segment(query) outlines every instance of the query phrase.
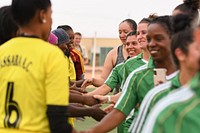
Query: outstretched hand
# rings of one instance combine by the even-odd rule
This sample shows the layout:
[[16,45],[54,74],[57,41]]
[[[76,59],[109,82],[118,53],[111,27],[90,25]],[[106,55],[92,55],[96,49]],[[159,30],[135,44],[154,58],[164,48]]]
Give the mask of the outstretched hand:
[[107,96],[97,95],[92,96],[94,97],[94,98],[99,100],[101,104],[107,103],[108,101],[108,97]]
[[103,109],[106,113],[110,113],[113,109],[114,108],[114,104],[111,104],[109,105]]
[[115,104],[117,102],[115,101],[110,97],[110,102],[108,96],[109,95],[104,96],[100,95],[94,95],[93,97],[98,100],[101,102],[99,103],[105,104],[103,103],[108,103]]
[[82,93],[87,93],[87,91],[86,90],[82,90],[79,86],[78,88],[75,83],[70,86],[70,90],[74,90],[79,92]]
[[101,108],[100,110],[101,105],[99,104],[92,106],[91,108],[93,111],[91,116],[93,116],[91,117],[97,121],[101,121],[101,119],[108,113],[104,112]]
[[81,90],[84,91],[86,91],[86,87],[90,85],[92,85],[93,79],[91,78],[89,79],[85,79],[81,86]]
[[92,106],[100,103],[101,102],[97,99],[96,99],[92,96],[87,95],[83,95],[84,97],[84,104],[90,106]]

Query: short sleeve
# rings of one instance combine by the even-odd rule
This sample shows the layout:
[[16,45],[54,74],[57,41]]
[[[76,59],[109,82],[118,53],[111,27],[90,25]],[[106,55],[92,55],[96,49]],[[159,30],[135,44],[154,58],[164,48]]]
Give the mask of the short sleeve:
[[69,62],[67,62],[65,57],[63,53],[59,50],[52,51],[48,58],[48,64],[46,67],[46,78],[44,85],[45,85],[46,97],[46,101],[48,105],[68,105],[69,103]]

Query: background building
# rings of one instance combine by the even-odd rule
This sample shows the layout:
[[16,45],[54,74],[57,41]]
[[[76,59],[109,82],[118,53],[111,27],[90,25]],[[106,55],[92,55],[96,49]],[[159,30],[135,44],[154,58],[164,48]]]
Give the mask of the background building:
[[121,46],[121,41],[119,39],[115,38],[96,38],[96,41],[95,40],[95,38],[82,38],[81,43],[82,45],[86,47],[88,54],[90,63],[89,63],[91,66],[93,55],[93,50],[94,52],[93,47],[95,42],[96,42],[96,66],[102,66],[104,62],[106,56],[109,51],[115,47],[119,46],[120,44]]

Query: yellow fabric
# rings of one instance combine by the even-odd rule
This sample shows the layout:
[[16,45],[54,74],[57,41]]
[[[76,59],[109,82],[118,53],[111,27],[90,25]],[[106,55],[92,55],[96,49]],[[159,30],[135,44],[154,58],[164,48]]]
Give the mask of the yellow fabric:
[[69,70],[70,80],[75,81],[76,79],[76,73],[73,61],[72,61],[71,57],[67,58],[69,59]]
[[68,121],[71,126],[74,127],[75,122],[75,118],[70,117],[69,119],[68,117]]
[[[19,37],[11,40],[7,42],[0,47],[0,106],[0,132],[36,132],[34,133],[43,132],[50,132],[49,125],[46,113],[47,109],[47,105],[58,105],[67,106],[69,103],[69,71],[68,69],[69,65],[60,49],[38,38]],[[16,122],[13,128],[18,128],[18,130],[11,129],[4,127],[4,121],[8,126],[10,121],[11,123]],[[9,116],[8,110],[12,111]]]

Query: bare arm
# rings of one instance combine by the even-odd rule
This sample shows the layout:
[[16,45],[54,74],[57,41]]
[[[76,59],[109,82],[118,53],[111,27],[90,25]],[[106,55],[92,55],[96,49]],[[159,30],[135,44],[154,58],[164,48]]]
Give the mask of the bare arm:
[[113,109],[110,113],[103,118],[99,123],[92,128],[87,131],[84,132],[87,133],[105,133],[110,131],[116,127],[124,120],[125,120],[126,116],[120,111],[116,109]]
[[70,93],[70,97],[69,101],[72,103],[81,103],[82,104],[91,106],[99,103],[99,101],[91,96],[85,95],[81,95],[73,93]]
[[[115,104],[118,100],[121,94],[121,92],[118,93],[114,95],[108,95],[104,96],[100,95],[95,95],[93,96],[94,98],[99,100],[101,104],[102,103],[110,103]],[[109,97],[110,97],[110,98],[109,99]]]
[[93,91],[86,94],[87,95],[93,96],[94,95],[104,95],[108,94],[111,90],[111,88],[105,84],[103,84],[103,85],[97,88]]
[[109,75],[111,71],[115,65],[117,56],[117,48],[115,48],[111,50],[107,55],[104,62],[103,70],[101,76],[102,79],[104,79],[104,82]]
[[105,113],[104,111],[100,109],[100,105],[96,105],[88,108],[84,107],[81,107],[73,105],[70,104],[68,108],[69,116],[72,117],[82,117],[86,116],[91,117],[96,120],[99,121],[106,115],[106,111]]

